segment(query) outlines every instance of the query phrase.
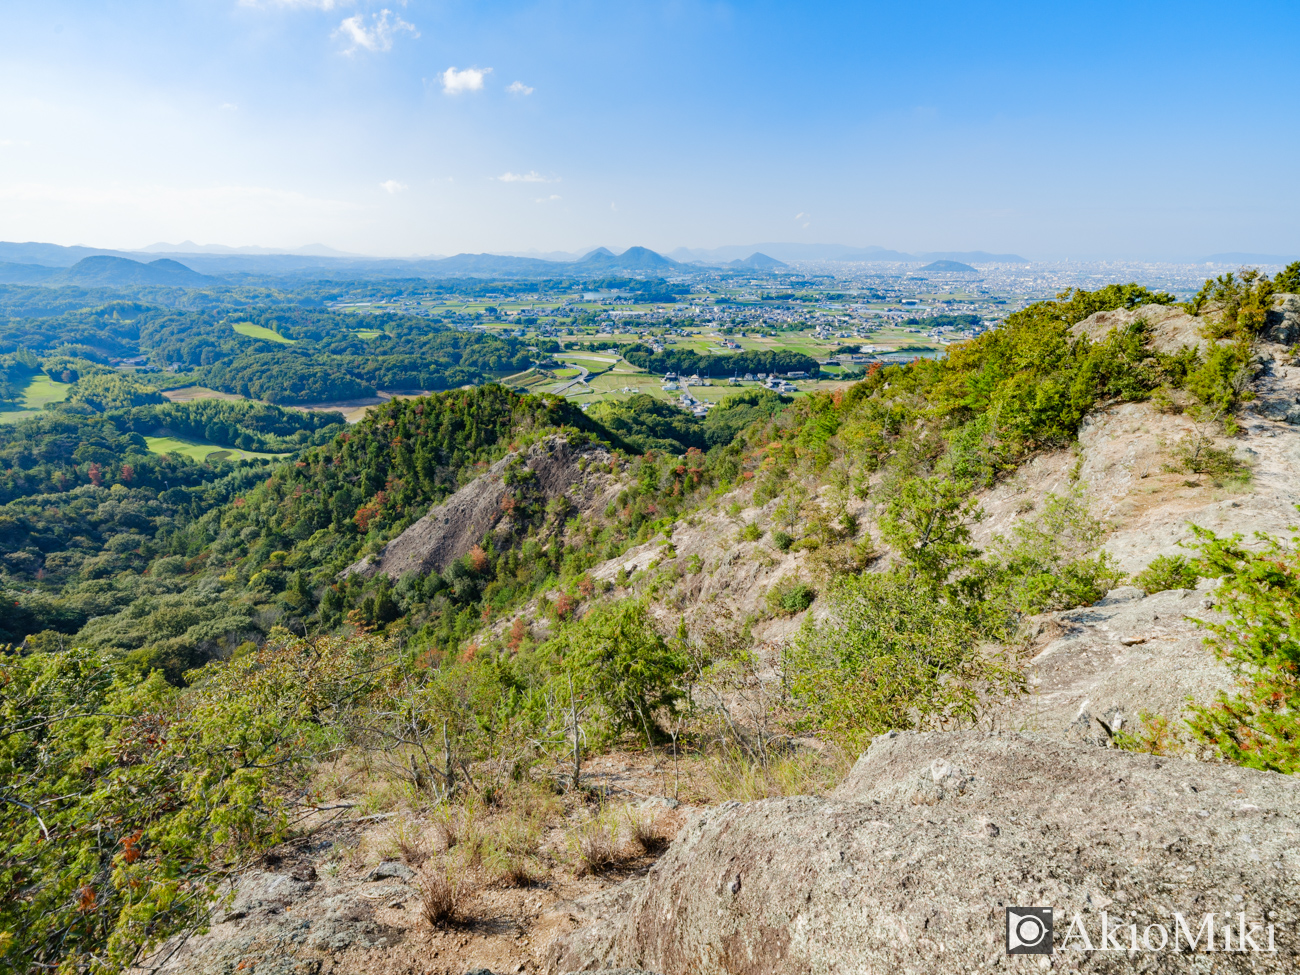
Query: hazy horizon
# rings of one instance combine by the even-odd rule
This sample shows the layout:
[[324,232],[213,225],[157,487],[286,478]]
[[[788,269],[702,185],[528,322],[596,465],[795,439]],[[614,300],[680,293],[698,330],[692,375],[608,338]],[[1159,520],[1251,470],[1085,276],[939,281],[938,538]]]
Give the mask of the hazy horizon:
[[295,251],[308,243],[365,256],[580,252],[593,246],[712,249],[750,240],[888,248],[911,253],[985,251],[1040,260],[1198,261],[1214,253],[1300,254],[1300,189],[1292,175],[1300,137],[1293,116],[1300,64],[1276,54],[1300,39],[1300,7],[1278,2],[1245,3],[1231,11],[1205,3],[968,6],[949,2],[918,9],[875,3],[782,8],[753,3],[386,3],[363,0],[224,0],[178,5],[149,0],[110,7],[79,0],[13,8],[0,43],[0,202],[3,238],[135,251],[166,240]]

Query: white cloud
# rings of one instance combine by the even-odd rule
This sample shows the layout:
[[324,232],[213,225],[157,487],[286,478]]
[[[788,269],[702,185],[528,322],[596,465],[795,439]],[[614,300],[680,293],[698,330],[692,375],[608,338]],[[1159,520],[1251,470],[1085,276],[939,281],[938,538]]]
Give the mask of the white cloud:
[[220,104],[219,109],[225,111],[233,111],[237,110],[238,106],[234,103],[228,102],[224,102]]
[[534,88],[526,85],[519,81],[515,81],[508,86],[506,90],[512,94],[525,96],[530,95],[534,92]]
[[408,186],[394,179],[390,179],[379,183],[380,188],[384,190],[390,194],[395,195],[409,188]]
[[797,222],[806,218],[808,216],[805,212],[797,213],[793,219]]
[[445,93],[453,95],[468,91],[477,91],[483,89],[485,76],[491,72],[491,68],[484,69],[470,68],[459,70],[453,66],[439,75]]
[[535,203],[543,203],[561,200],[561,196],[557,194],[552,194],[548,197],[543,197],[535,199]]
[[332,36],[349,43],[344,53],[351,54],[360,48],[373,52],[385,52],[390,50],[397,33],[404,31],[417,38],[421,35],[414,25],[401,19],[386,8],[368,18],[363,14],[357,14],[342,21]]
[[560,182],[559,178],[549,179],[541,175],[535,171],[530,171],[527,173],[519,174],[508,171],[495,179],[500,181],[510,183],[516,182],[531,183],[541,183]]

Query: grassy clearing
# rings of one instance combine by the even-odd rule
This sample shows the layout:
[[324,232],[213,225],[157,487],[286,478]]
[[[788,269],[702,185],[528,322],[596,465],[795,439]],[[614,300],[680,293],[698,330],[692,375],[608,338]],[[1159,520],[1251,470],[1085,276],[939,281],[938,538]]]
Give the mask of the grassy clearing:
[[233,329],[240,334],[250,337],[285,344],[295,344],[295,340],[287,338],[265,327],[246,322],[239,322],[232,325]]
[[31,379],[23,391],[20,410],[0,412],[0,423],[9,423],[18,422],[29,417],[49,403],[60,402],[66,399],[67,393],[72,384],[52,380],[48,375],[41,373]]
[[263,458],[277,458],[289,455],[242,450],[204,442],[173,437],[154,437],[145,437],[150,452],[158,454],[182,455],[201,462],[208,461],[237,460]]
[[382,331],[373,329],[359,329],[353,331],[353,334],[359,338],[366,340],[377,338],[384,334]]
[[188,402],[205,399],[218,399],[228,401],[237,401],[245,398],[234,394],[218,391],[205,387],[192,385],[163,391],[163,396],[171,402]]

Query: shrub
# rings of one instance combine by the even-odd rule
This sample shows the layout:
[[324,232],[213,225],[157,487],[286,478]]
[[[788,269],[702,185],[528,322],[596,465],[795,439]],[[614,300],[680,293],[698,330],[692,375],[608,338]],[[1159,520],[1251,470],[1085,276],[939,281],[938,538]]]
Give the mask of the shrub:
[[1200,577],[1190,560],[1182,556],[1158,556],[1143,570],[1133,578],[1134,584],[1149,594],[1176,589],[1194,589]]
[[1113,739],[1116,746],[1122,749],[1159,756],[1175,755],[1184,751],[1186,746],[1184,737],[1178,726],[1165,716],[1142,710],[1139,714],[1139,722],[1135,730],[1128,731],[1120,730],[1114,734]]
[[767,602],[770,609],[775,613],[794,615],[807,609],[817,597],[816,589],[806,583],[790,577],[785,577],[778,581],[767,593]]
[[1244,766],[1291,774],[1300,771],[1300,618],[1300,536],[1293,536],[1290,547],[1272,538],[1261,552],[1242,548],[1240,534],[1226,539],[1193,525],[1202,562],[1211,573],[1222,580],[1216,592],[1218,604],[1228,618],[1223,622],[1202,622],[1211,635],[1206,643],[1238,676],[1238,693],[1232,696],[1220,691],[1212,705],[1193,705],[1188,723],[1196,737],[1214,746],[1225,758]]
[[579,621],[567,625],[541,649],[544,655],[556,655],[563,664],[563,672],[555,678],[556,693],[567,698],[570,678],[578,693],[592,692],[602,706],[608,735],[615,736],[628,732],[656,737],[656,714],[662,711],[675,712],[685,693],[680,681],[690,665],[686,655],[669,645],[655,630],[644,603],[629,600],[597,606]]
[[762,537],[763,532],[760,526],[756,523],[751,522],[741,529],[739,536],[742,541],[756,542]]
[[55,960],[63,970],[123,970],[171,933],[202,923],[208,904],[232,870],[279,842],[289,828],[292,797],[303,793],[311,759],[337,745],[334,717],[342,702],[357,702],[392,675],[382,664],[394,648],[370,636],[279,642],[190,674],[192,686],[183,692],[168,686],[158,671],[143,681],[113,676],[107,658],[87,649],[27,656],[0,651],[0,783],[20,802],[0,802],[0,890],[23,890],[23,897],[0,897],[0,931],[23,931],[22,940],[5,945],[4,970],[41,970]]
[[829,592],[829,616],[819,624],[808,620],[791,650],[786,673],[792,693],[815,725],[827,729],[855,748],[872,736],[891,729],[946,727],[977,718],[991,700],[1023,689],[1023,676],[1017,669],[980,648],[987,633],[959,606],[941,598],[900,571],[839,578]]
[[795,540],[791,535],[784,531],[779,529],[772,532],[771,538],[771,542],[774,548],[784,552],[789,550],[793,544]]
[[996,536],[991,547],[992,557],[975,570],[975,588],[984,588],[984,594],[1013,613],[1032,614],[1093,604],[1123,578],[1111,555],[1103,551],[1094,555],[1106,535],[1106,527],[1090,514],[1081,494],[1059,496],[1049,493],[1042,512],[1033,519],[1016,523],[1011,538]]

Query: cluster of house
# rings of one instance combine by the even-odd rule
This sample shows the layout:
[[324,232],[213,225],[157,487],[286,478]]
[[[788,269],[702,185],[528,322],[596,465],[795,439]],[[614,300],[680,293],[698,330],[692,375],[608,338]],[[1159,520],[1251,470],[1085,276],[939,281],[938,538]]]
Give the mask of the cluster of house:
[[705,417],[714,404],[696,399],[693,395],[688,392],[683,392],[679,398],[679,403],[682,409],[687,411],[698,417]]
[[806,379],[809,375],[804,371],[790,371],[783,377],[776,374],[758,373],[746,373],[743,377],[735,376],[728,380],[729,385],[740,385],[746,382],[757,382],[766,388],[781,392],[793,392],[797,390],[794,379]]
[[709,380],[703,379],[696,374],[688,377],[679,377],[676,373],[670,372],[664,375],[662,390],[671,391],[692,386],[703,386],[712,385]]

